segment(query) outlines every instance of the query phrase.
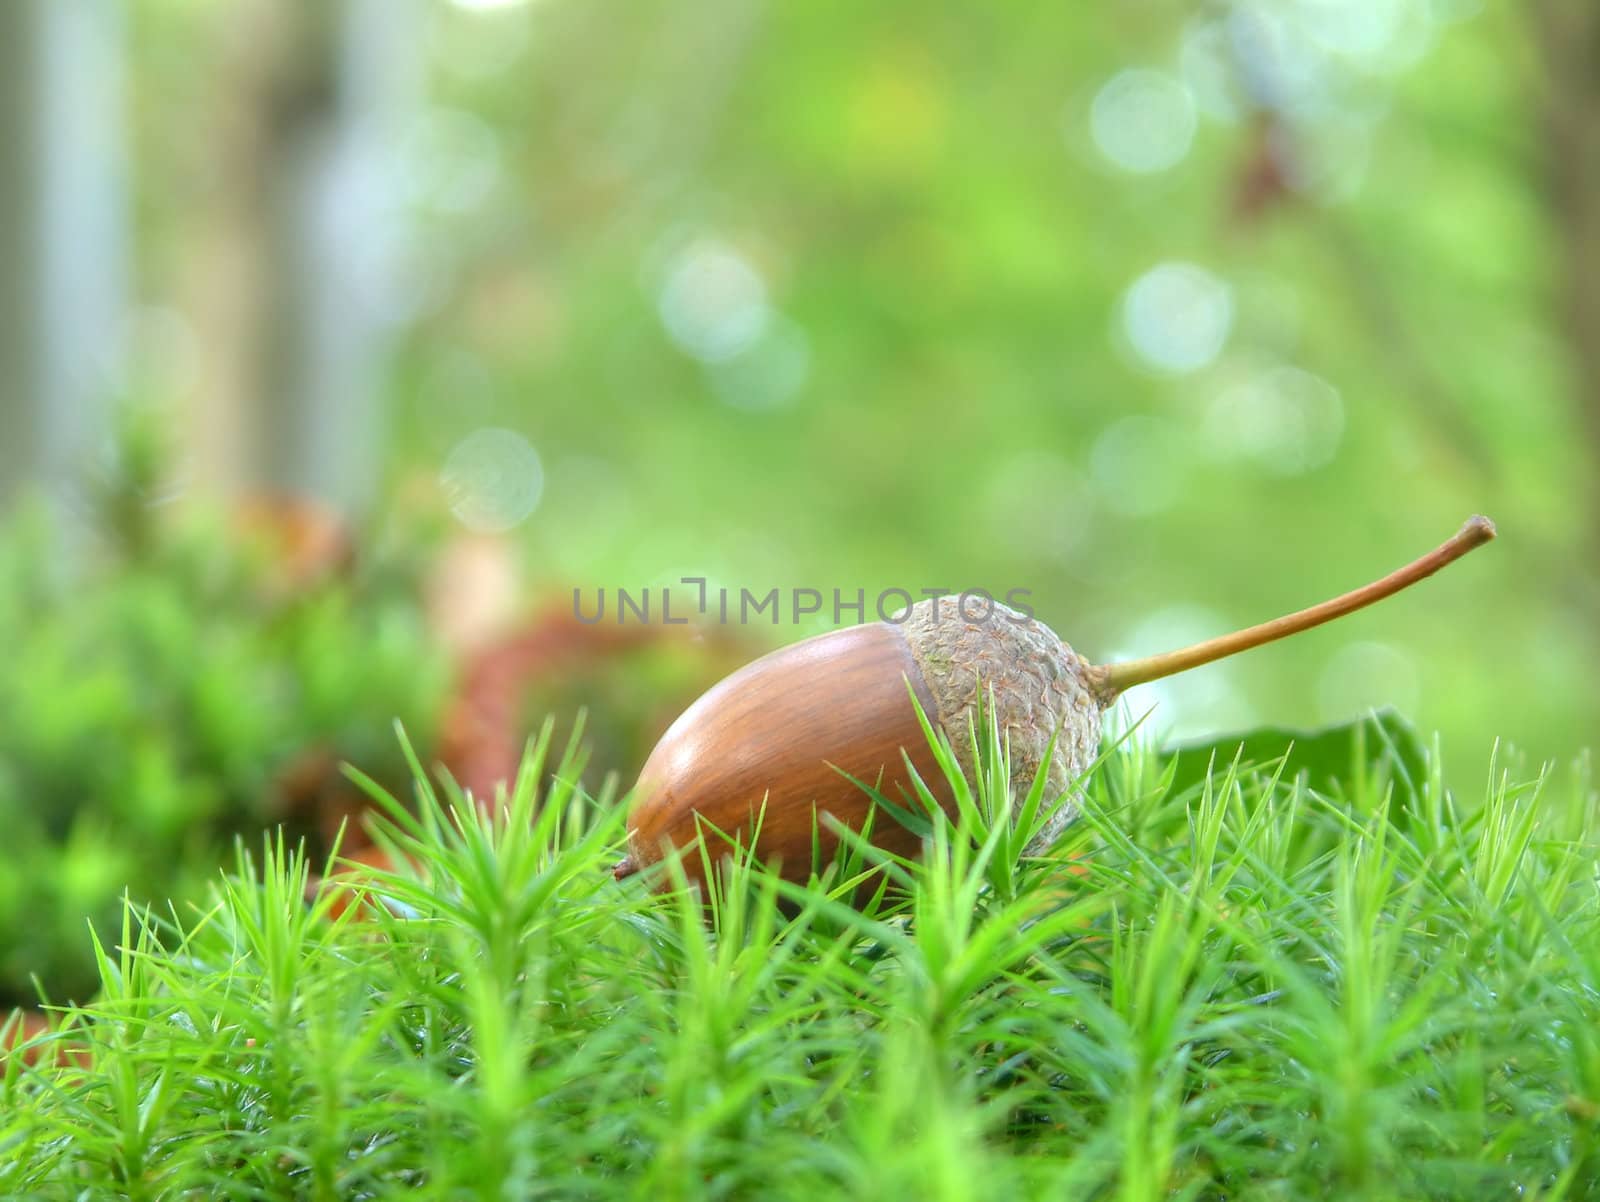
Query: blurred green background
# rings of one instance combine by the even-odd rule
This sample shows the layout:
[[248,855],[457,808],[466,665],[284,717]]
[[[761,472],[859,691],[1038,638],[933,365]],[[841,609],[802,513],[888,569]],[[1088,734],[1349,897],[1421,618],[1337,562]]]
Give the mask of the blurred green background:
[[[443,590],[484,629],[582,590],[658,587],[695,575],[731,588],[1029,588],[1036,612],[1091,658],[1147,654],[1295,609],[1388,571],[1485,511],[1502,540],[1403,598],[1287,644],[1132,693],[1128,704],[1173,738],[1271,723],[1313,726],[1392,704],[1441,737],[1455,776],[1476,783],[1498,738],[1539,760],[1565,759],[1594,740],[1600,492],[1600,10],[1589,0],[1301,0],[1083,5],[606,0],[281,0],[23,3],[0,15],[4,254],[0,485],[16,510],[43,495],[67,576],[121,571],[106,550],[105,479],[134,510],[212,514],[257,494],[308,496],[350,522],[358,550],[415,565],[385,597]],[[117,411],[151,416],[170,439],[165,460],[135,487],[106,451]],[[363,609],[316,654],[363,674]],[[384,694],[329,725],[388,733]],[[421,657],[445,641],[417,610],[397,622]],[[747,630],[751,648],[790,640],[828,625],[812,623]]]

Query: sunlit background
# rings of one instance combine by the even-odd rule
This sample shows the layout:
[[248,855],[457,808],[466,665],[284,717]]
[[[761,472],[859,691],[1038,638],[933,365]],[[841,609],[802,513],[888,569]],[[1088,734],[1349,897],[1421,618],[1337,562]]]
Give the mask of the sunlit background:
[[[283,761],[297,739],[343,757],[390,755],[389,717],[409,714],[430,753],[449,743],[451,696],[499,664],[501,743],[549,709],[633,707],[638,726],[607,763],[622,773],[692,691],[755,651],[827,627],[832,615],[704,635],[666,671],[621,636],[552,658],[573,589],[658,588],[690,575],[733,589],[1029,588],[1037,613],[1092,659],[1147,654],[1297,608],[1390,570],[1485,511],[1502,540],[1401,599],[1296,641],[1133,693],[1129,704],[1174,739],[1270,723],[1312,727],[1392,704],[1441,740],[1459,779],[1482,780],[1496,739],[1560,764],[1594,739],[1600,509],[1600,100],[1592,72],[1600,15],[1589,0],[1256,0],[1057,5],[421,0],[15,0],[0,7],[0,466],[15,637],[5,705],[34,715],[54,684],[119,656],[115,622],[88,611],[134,579],[176,580],[167,639],[120,684],[130,722],[163,738],[146,692],[168,661],[246,644],[259,610],[218,608],[182,529],[207,525],[233,546],[244,514],[271,507],[280,589],[337,590],[341,614],[296,651],[324,695],[326,720],[270,744]],[[262,700],[224,656],[205,712],[228,730]],[[102,752],[122,728],[72,743],[76,710],[65,701],[43,734],[67,747],[38,771]],[[343,709],[335,680],[404,682],[414,706],[379,692]],[[189,751],[165,753],[176,790],[194,789]],[[54,660],[28,645],[66,622]]]

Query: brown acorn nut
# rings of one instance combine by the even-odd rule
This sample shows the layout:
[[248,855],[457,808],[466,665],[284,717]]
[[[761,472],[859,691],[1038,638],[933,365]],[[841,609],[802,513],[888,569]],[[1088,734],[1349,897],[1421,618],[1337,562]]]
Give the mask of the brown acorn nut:
[[[1078,812],[1073,786],[1098,753],[1102,713],[1122,691],[1312,628],[1383,599],[1417,582],[1495,536],[1494,523],[1476,515],[1442,546],[1378,581],[1308,609],[1174,652],[1112,665],[1092,665],[1041,623],[997,603],[981,622],[965,619],[956,600],[946,597],[916,603],[898,623],[876,622],[822,634],[768,654],[725,678],[694,702],[663,735],[641,771],[628,827],[628,854],[613,870],[620,880],[659,860],[669,848],[689,848],[701,834],[696,816],[747,845],[756,829],[755,852],[791,880],[805,881],[813,867],[813,834],[825,863],[839,841],[818,811],[860,831],[874,803],[845,774],[876,785],[885,797],[912,797],[905,759],[948,810],[952,799],[917,720],[907,683],[934,726],[948,736],[963,770],[972,773],[969,726],[981,688],[993,692],[996,723],[1010,742],[1013,786],[1021,796],[1030,787],[1054,734],[1045,798],[1055,806],[1028,850],[1047,847]],[[869,835],[876,846],[905,857],[919,851],[918,836],[886,816],[878,817]],[[703,886],[701,857],[690,853],[681,860],[687,878]]]

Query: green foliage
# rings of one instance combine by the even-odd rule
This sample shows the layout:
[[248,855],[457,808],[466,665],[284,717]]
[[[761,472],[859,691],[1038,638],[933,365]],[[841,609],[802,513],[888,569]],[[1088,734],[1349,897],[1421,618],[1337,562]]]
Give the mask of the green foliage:
[[709,910],[695,894],[612,882],[622,809],[575,786],[583,758],[572,749],[552,769],[548,724],[511,794],[482,807],[419,776],[417,809],[386,797],[378,834],[398,867],[320,884],[306,903],[307,858],[270,840],[192,912],[128,909],[117,945],[100,953],[101,994],[38,1044],[86,1051],[87,1062],[24,1070],[13,1057],[0,1084],[0,1193],[356,1199],[407,1191],[425,1198],[1407,1198],[1600,1198],[1600,1046],[1592,1032],[1600,920],[1593,868],[1600,818],[1591,780],[1492,781],[1480,805],[1462,806],[1440,787],[1437,763],[1415,780],[1354,764],[1337,798],[1310,787],[1294,762],[1221,762],[1191,787],[1137,734],[1118,744],[1088,779],[1082,818],[1049,853],[993,871],[993,856],[1026,833],[1025,800],[995,786],[1004,750],[990,731],[957,821],[933,821],[924,858],[890,866],[910,888],[857,909],[843,903],[849,880],[787,886],[741,854],[725,864]]
[[1311,790],[1330,795],[1338,794],[1346,780],[1367,784],[1369,772],[1376,771],[1378,792],[1394,778],[1413,796],[1428,772],[1428,761],[1419,737],[1409,722],[1393,710],[1382,710],[1359,720],[1314,731],[1298,731],[1280,727],[1263,727],[1239,734],[1182,744],[1166,752],[1175,761],[1173,783],[1180,790],[1199,785],[1217,767],[1238,758],[1247,763],[1261,764],[1282,760],[1292,752],[1295,772]]
[[286,773],[294,766],[356,757],[377,771],[402,771],[385,735],[394,714],[402,714],[421,732],[430,731],[443,683],[442,664],[429,650],[417,605],[379,571],[365,570],[283,594],[274,584],[274,565],[236,534],[198,525],[142,538],[94,561],[69,569],[52,530],[42,524],[18,523],[0,533],[0,642],[9,658],[0,678],[0,824],[6,832],[5,871],[0,874],[0,1006],[37,1000],[36,977],[51,1000],[86,997],[96,976],[83,936],[86,915],[103,926],[115,918],[125,889],[138,901],[194,893],[225,857],[234,834],[291,818]]

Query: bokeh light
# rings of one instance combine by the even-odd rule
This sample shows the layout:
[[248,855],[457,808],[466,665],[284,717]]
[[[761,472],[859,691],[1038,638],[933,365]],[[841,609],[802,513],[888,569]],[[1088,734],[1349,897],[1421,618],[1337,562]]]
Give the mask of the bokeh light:
[[414,204],[445,214],[469,214],[483,205],[501,178],[499,139],[491,126],[480,117],[460,109],[433,105],[419,114],[407,136],[401,155],[402,184]]
[[1146,69],[1128,69],[1117,74],[1102,87],[1093,100],[1090,113],[1091,132],[1096,146],[1107,159],[1127,172],[1150,173],[1168,170],[1183,160],[1189,152],[1196,134],[1197,118],[1194,99],[1182,81],[1162,72]]
[[1235,314],[1231,287],[1207,270],[1187,262],[1165,262],[1142,274],[1128,289],[1121,306],[1122,329],[1133,352],[1143,364],[1161,373],[1184,374],[1206,367],[1216,359],[1226,343]]
[[440,477],[442,489],[456,518],[469,529],[480,532],[506,531],[525,521],[537,507],[544,489],[544,473],[540,456],[528,440],[516,431],[486,426],[463,438],[446,457]]
[[467,12],[483,13],[524,8],[536,0],[448,0],[454,8]]
[[1297,0],[1297,17],[1312,39],[1330,51],[1371,68],[1395,70],[1415,63],[1433,43],[1434,23],[1429,0],[1367,0],[1354,6],[1343,0]]
[[1336,454],[1344,429],[1344,405],[1338,390],[1317,375],[1289,366],[1277,366],[1253,372],[1219,393],[1207,412],[1203,429],[1205,443],[1215,457],[1226,460],[1246,459],[1275,474],[1293,477],[1326,465]]
[[1179,55],[1180,75],[1199,112],[1216,121],[1233,122],[1239,117],[1241,108],[1236,66],[1227,24],[1224,20],[1209,17],[1192,21],[1182,32]]
[[807,381],[811,366],[811,347],[806,333],[798,324],[778,314],[767,322],[757,338],[734,354],[709,365],[713,385],[719,397],[732,408],[756,412],[786,408],[796,401]]
[[716,238],[699,238],[680,250],[671,261],[659,293],[658,309],[663,325],[674,342],[689,355],[708,363],[722,363],[750,349],[764,333],[771,317],[765,282],[751,261],[729,244]]

